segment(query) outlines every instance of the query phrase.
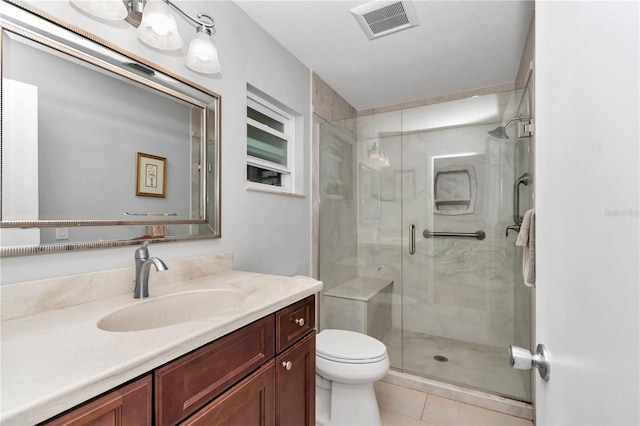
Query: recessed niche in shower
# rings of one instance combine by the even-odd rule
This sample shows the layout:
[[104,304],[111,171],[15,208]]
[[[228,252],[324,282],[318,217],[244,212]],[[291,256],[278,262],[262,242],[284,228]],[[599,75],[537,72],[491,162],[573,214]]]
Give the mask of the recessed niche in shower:
[[474,213],[477,188],[477,182],[474,168],[471,166],[458,166],[438,167],[438,159],[436,159],[434,170],[434,213],[444,215],[457,215],[470,214]]

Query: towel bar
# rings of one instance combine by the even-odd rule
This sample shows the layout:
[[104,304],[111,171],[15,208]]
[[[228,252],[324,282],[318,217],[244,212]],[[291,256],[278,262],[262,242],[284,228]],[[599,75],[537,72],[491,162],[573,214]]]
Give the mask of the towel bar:
[[176,213],[136,213],[124,212],[124,215],[129,216],[178,216],[178,214]]
[[423,238],[440,237],[466,237],[475,238],[479,240],[483,240],[486,236],[486,234],[484,231],[480,230],[473,233],[449,232],[434,232],[427,230],[423,230]]

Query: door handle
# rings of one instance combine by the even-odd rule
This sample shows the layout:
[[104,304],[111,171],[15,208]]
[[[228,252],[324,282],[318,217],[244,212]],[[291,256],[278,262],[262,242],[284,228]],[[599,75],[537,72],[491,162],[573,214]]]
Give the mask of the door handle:
[[511,345],[508,347],[508,351],[510,367],[515,369],[526,370],[530,369],[533,367],[537,368],[540,375],[543,380],[548,381],[550,376],[550,363],[548,357],[548,352],[546,348],[543,344],[538,344],[535,353],[532,354],[529,350],[516,346]]
[[411,224],[409,228],[409,254],[414,256],[415,252],[415,232],[416,228],[414,224]]
[[[517,179],[514,183],[513,192],[513,218],[516,225],[522,225],[522,218],[519,211],[520,209],[520,185],[528,186],[531,180],[529,173],[525,173]],[[508,235],[508,229],[507,232]]]

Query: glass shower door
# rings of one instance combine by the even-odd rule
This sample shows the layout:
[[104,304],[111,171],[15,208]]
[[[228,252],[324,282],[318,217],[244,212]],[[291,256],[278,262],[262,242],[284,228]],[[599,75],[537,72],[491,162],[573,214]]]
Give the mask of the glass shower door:
[[[452,127],[421,131],[404,131],[402,138],[402,216],[403,232],[408,238],[415,225],[415,253],[411,254],[408,244],[402,255],[403,302],[402,317],[403,372],[526,401],[528,396],[520,373],[509,368],[506,349],[514,337],[514,249],[512,240],[505,238],[505,227],[511,224],[510,184],[513,176],[513,143],[494,139],[486,134],[496,123]],[[404,118],[406,124],[411,118],[408,113]]]
[[[401,198],[396,199],[393,186],[394,170],[401,167],[399,132],[394,135],[370,127],[368,132],[363,120],[359,120],[356,133],[353,123],[337,122],[320,124],[319,133],[319,188],[320,192],[319,215],[319,276],[324,285],[320,301],[320,328],[350,330],[366,334],[387,343],[392,368],[401,369],[402,349],[400,336],[401,324],[401,306],[397,303],[401,285]],[[398,112],[397,129],[400,124]]]

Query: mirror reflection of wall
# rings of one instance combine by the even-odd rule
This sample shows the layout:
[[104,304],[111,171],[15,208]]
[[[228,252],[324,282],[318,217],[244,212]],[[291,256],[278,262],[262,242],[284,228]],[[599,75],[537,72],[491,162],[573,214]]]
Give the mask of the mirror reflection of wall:
[[[2,195],[3,217],[14,218],[18,220],[37,220],[39,208],[38,169],[38,133],[37,129],[38,109],[38,91],[36,86],[11,80],[5,79],[2,86],[3,100],[2,106],[3,114],[2,179],[3,188]],[[34,245],[40,244],[40,234],[38,229],[5,229],[2,234],[2,244],[11,246]],[[20,188],[16,191],[5,191],[4,188]],[[9,125],[4,123],[14,123]]]
[[[157,93],[139,84],[102,72],[96,72],[95,67],[26,41],[20,37],[12,35],[3,39],[3,77],[10,81],[17,81],[37,88],[38,114],[37,118],[39,181],[39,220],[75,219],[122,219],[123,213],[154,211],[178,213],[182,218],[189,218],[190,178],[189,173],[190,107],[187,103],[165,97],[166,102],[159,102]],[[136,152],[148,152],[168,159],[167,199],[135,196]],[[4,140],[4,144],[22,143],[20,141]],[[3,220],[16,220],[4,214]],[[10,127],[17,124],[10,121],[5,126]]]

